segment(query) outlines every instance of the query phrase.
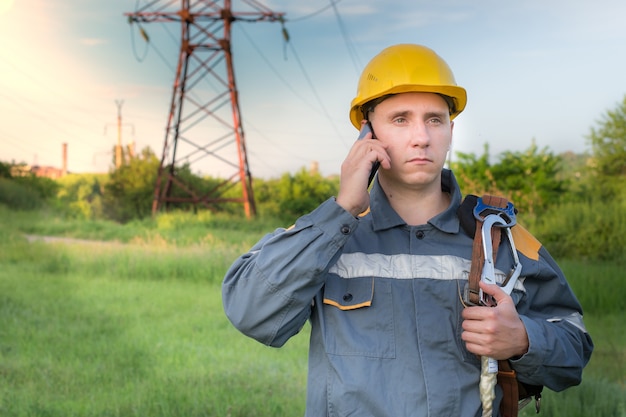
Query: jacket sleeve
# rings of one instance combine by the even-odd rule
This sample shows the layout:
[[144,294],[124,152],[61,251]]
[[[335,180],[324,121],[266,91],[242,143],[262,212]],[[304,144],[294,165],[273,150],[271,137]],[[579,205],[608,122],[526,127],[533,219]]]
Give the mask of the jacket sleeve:
[[593,348],[593,343],[584,325],[582,309],[563,273],[546,249],[537,242],[536,250],[532,253],[524,253],[523,267],[524,283],[526,293],[518,305],[518,312],[527,330],[529,341],[529,351],[522,357],[509,361],[518,374],[520,381],[534,385],[543,385],[555,391],[561,391],[581,382],[583,368],[589,361]]
[[299,332],[309,317],[314,297],[323,287],[326,273],[357,226],[360,221],[341,208],[332,197],[309,214],[302,217],[290,229],[280,229],[264,237],[247,253],[238,258],[229,269],[222,284],[222,297],[225,313],[234,326],[243,333],[264,344],[277,347],[281,346],[292,336]]

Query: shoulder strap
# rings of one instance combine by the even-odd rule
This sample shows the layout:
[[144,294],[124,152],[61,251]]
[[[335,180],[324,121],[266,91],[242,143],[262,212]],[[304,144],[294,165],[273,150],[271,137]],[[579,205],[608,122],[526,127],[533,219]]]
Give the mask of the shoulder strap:
[[[481,213],[475,213],[475,208],[478,203],[478,197],[469,194],[459,208],[458,215],[462,226],[469,235],[473,237],[473,244],[471,265],[465,301],[475,305],[480,305],[479,284],[485,259],[482,241],[482,229],[483,223]],[[515,372],[507,360],[500,360],[498,364],[498,371],[497,380],[503,391],[503,398],[500,405],[500,412],[503,417],[518,417],[520,405],[520,400],[529,400],[533,395],[535,399],[535,406],[538,414],[539,410],[542,386],[530,386],[519,382]],[[487,195],[482,195],[482,202],[487,206],[504,209],[509,207],[509,201],[502,197]],[[502,232],[500,228],[492,228],[491,232],[493,259],[495,263]]]
[[500,413],[502,417],[518,417],[520,395],[518,383],[515,370],[513,370],[507,360],[500,360],[498,363],[498,367],[497,382],[503,390],[503,398],[500,405]]
[[[474,305],[480,305],[479,294],[479,283],[484,264],[484,258],[482,239],[482,220],[479,216],[475,216],[475,227],[472,254],[471,266],[468,280],[467,295],[467,301]],[[502,197],[498,197],[490,195],[483,195],[482,199],[484,203],[490,206],[502,208],[506,208],[508,204],[508,200]],[[493,258],[495,262],[498,249],[501,239],[501,230],[498,228],[492,228],[491,238],[492,238]]]

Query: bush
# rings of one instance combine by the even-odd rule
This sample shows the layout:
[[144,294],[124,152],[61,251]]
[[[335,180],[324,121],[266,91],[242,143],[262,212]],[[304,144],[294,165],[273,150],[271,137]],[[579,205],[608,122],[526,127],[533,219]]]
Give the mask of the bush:
[[5,205],[9,208],[15,210],[35,210],[41,208],[43,204],[43,200],[38,192],[27,185],[18,182],[11,179],[4,178],[0,178],[0,203]]
[[160,162],[150,148],[145,148],[140,155],[130,160],[128,164],[124,165],[110,173],[110,177],[104,188],[103,203],[103,213],[109,219],[124,223],[134,219],[140,219],[151,216],[152,202],[154,194],[154,187]]
[[103,218],[102,198],[103,190],[108,178],[107,174],[70,174],[58,180],[61,187],[57,194],[57,208],[63,213],[70,218],[93,220]]
[[299,217],[313,210],[323,202],[338,192],[339,182],[337,178],[324,178],[318,173],[311,173],[303,168],[294,175],[284,174],[280,179],[255,185],[255,194],[262,214],[281,219],[287,223],[292,223]]
[[582,259],[613,260],[622,262],[626,261],[624,250],[626,246],[626,199],[606,201],[594,200],[567,203],[551,207],[541,215],[537,216],[530,227],[535,235],[551,253],[555,258]]

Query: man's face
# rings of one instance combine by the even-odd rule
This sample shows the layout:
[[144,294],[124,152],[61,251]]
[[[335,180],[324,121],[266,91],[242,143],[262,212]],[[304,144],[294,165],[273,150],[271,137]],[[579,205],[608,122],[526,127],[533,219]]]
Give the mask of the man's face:
[[408,186],[421,188],[431,185],[440,187],[440,176],[451,142],[453,127],[453,123],[450,119],[448,106],[442,97],[433,93],[412,92],[394,95],[377,105],[369,116],[376,138],[388,145],[387,151],[391,159],[391,169],[381,171],[381,179]]

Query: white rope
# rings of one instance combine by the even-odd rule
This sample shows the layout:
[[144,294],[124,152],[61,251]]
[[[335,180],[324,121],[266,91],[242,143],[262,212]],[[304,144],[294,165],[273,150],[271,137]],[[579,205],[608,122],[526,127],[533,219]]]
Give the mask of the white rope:
[[480,376],[479,389],[483,412],[481,417],[492,417],[493,413],[493,406],[495,398],[495,387],[497,383],[497,375],[498,365],[496,360],[483,355],[481,358],[481,372]]

